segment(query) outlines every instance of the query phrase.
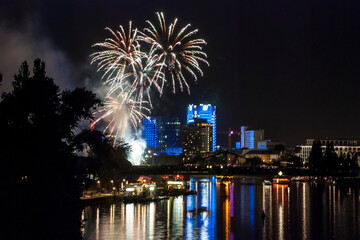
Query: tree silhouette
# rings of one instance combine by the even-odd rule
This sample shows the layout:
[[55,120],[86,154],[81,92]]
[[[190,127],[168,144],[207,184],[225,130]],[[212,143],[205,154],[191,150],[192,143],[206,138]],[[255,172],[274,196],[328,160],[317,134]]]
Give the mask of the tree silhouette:
[[309,166],[311,170],[315,171],[319,171],[323,170],[323,155],[320,141],[314,141],[312,147],[309,158]]
[[106,182],[111,179],[115,179],[119,177],[120,174],[129,169],[132,165],[127,159],[128,155],[131,150],[129,145],[122,141],[117,142],[115,146],[100,132],[96,130],[91,131],[89,130],[85,130],[77,135],[74,142],[75,147],[79,150],[83,150],[85,146],[89,146],[87,153],[89,154],[89,158],[95,160],[97,163],[97,169],[91,173],[97,176],[102,180]]
[[81,211],[79,198],[80,194],[80,184],[76,166],[76,160],[72,143],[75,137],[75,130],[81,119],[87,119],[91,116],[91,112],[101,103],[93,93],[82,88],[78,88],[73,91],[68,90],[60,92],[59,87],[54,83],[53,79],[47,76],[45,70],[45,63],[37,58],[34,62],[33,72],[31,76],[27,62],[22,63],[18,74],[14,78],[12,92],[4,94],[0,103],[0,130],[1,134],[0,143],[1,164],[4,170],[4,190],[10,196],[5,213],[7,221],[11,223],[7,229],[15,239],[81,239],[80,226]]
[[337,174],[340,167],[340,162],[336,152],[335,151],[333,144],[328,144],[326,147],[324,157],[323,155],[324,162],[324,166],[327,172],[333,174]]

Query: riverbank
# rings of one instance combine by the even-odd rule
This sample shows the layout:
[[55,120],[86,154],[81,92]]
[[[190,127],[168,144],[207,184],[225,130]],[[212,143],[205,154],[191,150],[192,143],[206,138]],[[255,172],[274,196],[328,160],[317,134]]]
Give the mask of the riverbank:
[[104,203],[108,202],[110,203],[116,201],[122,201],[124,198],[123,194],[104,193],[99,193],[87,194],[85,193],[83,197],[80,197],[81,202],[85,205],[100,203]]
[[[291,176],[287,175],[282,177],[288,178],[289,182],[305,182],[319,184],[330,185],[349,186],[356,187],[360,187],[360,177],[344,177],[322,176]],[[103,193],[89,192],[85,192],[83,197],[79,198],[84,205],[98,204],[99,203],[106,203],[123,202],[125,198],[123,192],[115,193]],[[236,179],[240,179],[244,180],[257,178],[261,181],[267,180],[271,181],[274,175],[270,174],[266,175],[231,175],[227,174],[227,176],[232,176]],[[216,175],[208,174],[188,174],[187,178],[189,179],[193,177],[198,178],[208,178],[209,180]],[[174,197],[182,195],[189,195],[190,192],[181,193],[176,191],[172,194],[161,194],[161,196]]]
[[125,197],[123,192],[117,193],[116,194],[110,193],[93,193],[89,194],[85,193],[83,197],[80,197],[81,202],[85,205],[88,205],[102,203],[124,202],[126,201],[127,203],[134,202],[148,202],[164,200],[171,198],[169,197],[174,197],[182,195],[184,196],[191,195],[195,195],[198,193],[194,191],[174,191],[170,193],[168,191],[167,194],[162,194],[157,197],[153,198],[135,197],[129,198]]
[[[289,176],[326,176],[326,172],[315,172],[305,167],[292,167],[270,166],[264,167],[256,166],[258,167],[242,166],[226,166],[224,167],[215,165],[211,166],[211,165],[198,166],[194,165],[195,166],[134,166],[125,174],[129,175],[149,175],[150,172],[152,176],[153,175],[173,175],[175,174],[188,175],[239,175],[260,176],[275,175],[280,171]],[[343,174],[339,173],[333,176],[341,177],[360,177],[360,172],[357,170],[349,174]]]

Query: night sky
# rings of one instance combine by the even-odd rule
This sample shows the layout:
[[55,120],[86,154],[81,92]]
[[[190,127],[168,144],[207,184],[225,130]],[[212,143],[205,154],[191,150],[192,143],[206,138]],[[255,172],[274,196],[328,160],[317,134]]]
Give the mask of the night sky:
[[360,136],[360,97],[360,1],[318,0],[291,1],[287,0],[207,1],[134,1],[96,0],[36,1],[0,0],[0,70],[5,78],[0,91],[9,91],[11,82],[22,61],[27,60],[31,62],[38,56],[47,63],[47,73],[63,88],[73,88],[77,86],[86,86],[90,89],[95,89],[100,83],[100,75],[96,73],[96,66],[89,66],[92,44],[103,41],[110,35],[103,29],[107,26],[116,29],[120,24],[127,26],[130,19],[140,30],[146,26],[145,20],[156,21],[155,11],[163,11],[168,22],[176,17],[179,19],[179,27],[191,22],[193,28],[199,28],[198,37],[204,38],[208,43],[205,48],[211,67],[203,66],[204,75],[197,84],[190,80],[191,94],[183,93],[171,94],[171,87],[166,95],[156,102],[154,114],[178,115],[185,121],[186,105],[190,103],[211,103],[217,106],[218,129],[223,130],[230,128],[238,130],[242,124],[265,129],[265,138],[283,141],[290,145],[303,144],[306,138],[341,137],[353,137]]

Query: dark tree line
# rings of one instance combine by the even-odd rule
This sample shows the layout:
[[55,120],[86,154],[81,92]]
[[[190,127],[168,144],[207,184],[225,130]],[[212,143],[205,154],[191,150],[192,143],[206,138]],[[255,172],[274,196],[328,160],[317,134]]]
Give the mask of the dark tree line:
[[118,182],[123,174],[130,169],[132,165],[127,159],[131,149],[129,145],[121,140],[114,145],[109,139],[104,137],[102,133],[96,130],[91,131],[89,130],[85,130],[77,135],[74,142],[77,150],[84,151],[85,149],[89,156],[79,159],[82,166],[83,180],[87,183],[86,186],[89,186],[95,182],[89,178],[90,174],[103,182],[109,182],[112,180]]
[[[100,133],[86,131],[79,135],[74,134],[81,120],[91,119],[93,110],[100,106],[101,102],[92,92],[82,88],[77,88],[72,91],[67,90],[61,91],[51,78],[46,75],[45,68],[45,63],[38,59],[34,63],[32,74],[26,61],[22,64],[12,83],[13,91],[3,94],[0,104],[0,163],[3,174],[2,185],[3,196],[6,201],[3,217],[7,223],[6,232],[2,234],[9,239],[81,239],[81,208],[80,204],[81,184],[85,175],[83,169],[79,168],[76,150],[81,149],[84,144],[88,144],[94,153],[93,157],[98,162],[92,172],[106,175],[111,169],[125,167],[120,164],[128,164],[125,159],[129,149],[125,144],[113,149]],[[112,157],[110,163],[106,162],[109,152]],[[122,158],[120,163],[114,160]]]
[[327,145],[324,152],[323,151],[320,141],[314,141],[310,154],[309,159],[309,166],[312,171],[319,174],[338,175],[356,175],[359,169],[358,162],[358,155],[349,153],[345,154],[338,154],[335,150],[332,144]]

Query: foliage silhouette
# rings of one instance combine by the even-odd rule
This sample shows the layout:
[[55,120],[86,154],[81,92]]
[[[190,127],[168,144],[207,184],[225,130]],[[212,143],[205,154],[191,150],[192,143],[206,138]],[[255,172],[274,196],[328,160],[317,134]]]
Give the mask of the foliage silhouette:
[[80,227],[81,223],[80,192],[80,179],[77,172],[76,159],[72,143],[75,137],[75,130],[81,119],[87,119],[91,117],[91,112],[101,103],[93,93],[82,88],[78,88],[73,91],[68,90],[61,92],[58,86],[54,83],[53,79],[47,76],[45,70],[45,63],[37,58],[34,62],[33,72],[31,76],[27,62],[23,63],[14,78],[12,92],[3,94],[0,104],[0,129],[1,133],[0,144],[1,163],[4,171],[4,189],[8,196],[5,214],[7,220],[10,224],[8,230],[13,239],[81,239]]
[[310,169],[316,172],[317,171],[319,171],[323,169],[323,155],[320,141],[314,141],[312,147],[309,158],[309,165]]
[[116,179],[125,171],[129,170],[132,165],[127,159],[131,149],[129,145],[122,141],[117,142],[115,146],[100,132],[96,130],[85,130],[79,134],[75,138],[74,144],[77,150],[83,151],[86,146],[88,157],[88,159],[84,161],[91,159],[95,161],[97,167],[93,171],[88,173],[98,177],[103,181],[107,181],[111,179]]

